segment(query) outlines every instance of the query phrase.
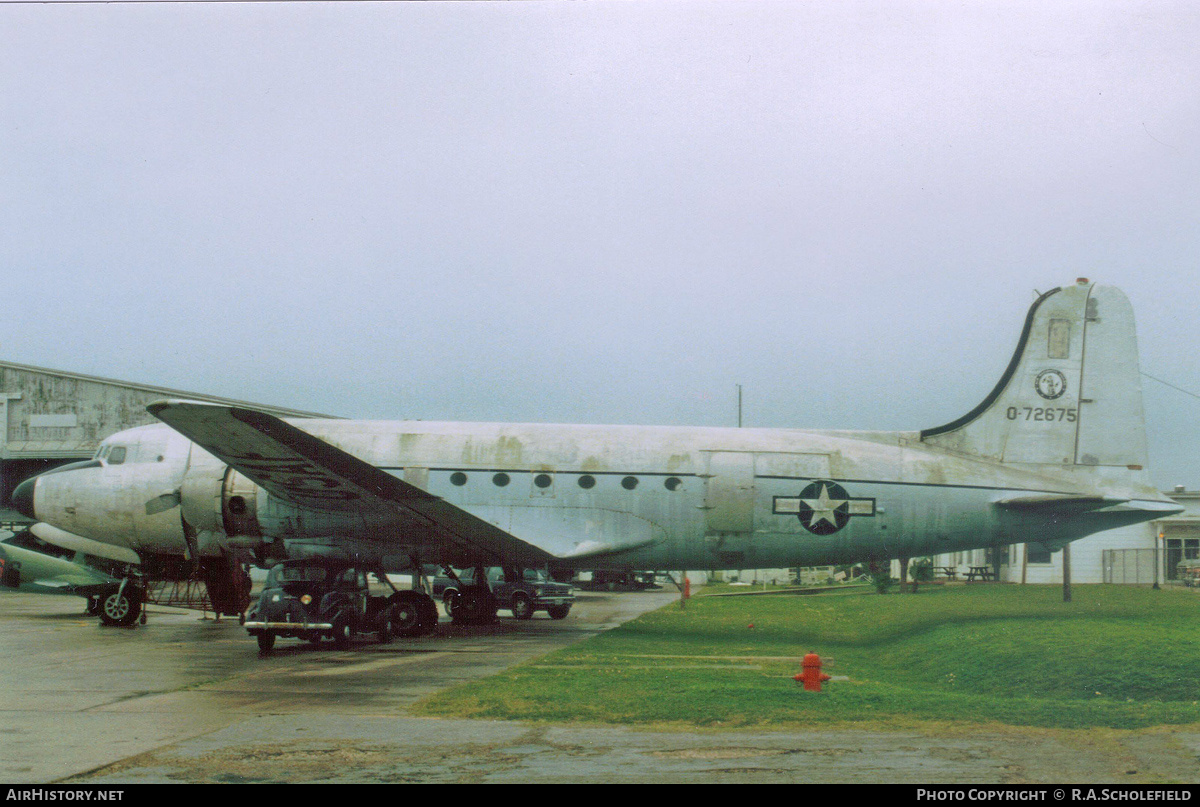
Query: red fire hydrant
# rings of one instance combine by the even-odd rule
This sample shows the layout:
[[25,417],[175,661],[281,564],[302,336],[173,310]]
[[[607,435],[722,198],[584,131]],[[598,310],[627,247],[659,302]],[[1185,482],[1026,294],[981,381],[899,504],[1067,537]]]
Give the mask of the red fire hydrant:
[[822,663],[820,657],[815,653],[808,653],[802,659],[802,672],[793,677],[795,681],[803,683],[804,690],[808,691],[821,692],[821,682],[830,680],[831,676],[821,672]]

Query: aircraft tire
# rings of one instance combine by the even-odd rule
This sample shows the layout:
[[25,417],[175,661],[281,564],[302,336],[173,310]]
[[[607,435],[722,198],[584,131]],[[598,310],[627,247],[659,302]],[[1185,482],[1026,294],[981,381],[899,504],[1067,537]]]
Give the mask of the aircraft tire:
[[265,631],[256,636],[258,647],[261,654],[266,654],[271,652],[274,646],[276,638],[275,632]]
[[533,605],[528,595],[521,593],[514,595],[511,608],[514,618],[521,620],[526,620],[531,619],[534,613]]
[[408,637],[420,635],[425,619],[426,608],[423,603],[425,595],[415,591],[404,591],[392,596],[393,601],[388,609],[395,634],[401,637]]
[[433,633],[437,630],[439,619],[439,615],[436,602],[433,598],[427,595],[422,595],[421,603],[423,610],[423,617],[421,629],[421,635],[428,635]]
[[553,619],[558,620],[565,619],[569,613],[571,605],[561,605],[559,606],[552,606],[547,609],[549,616]]
[[474,625],[489,624],[495,620],[497,608],[495,597],[485,586],[468,586],[458,593],[451,603],[451,618],[457,624],[467,624]]
[[377,639],[380,644],[385,644],[391,641],[395,634],[391,607],[386,607],[376,616]]
[[141,615],[142,607],[142,599],[140,593],[133,586],[126,586],[124,591],[117,589],[101,597],[99,616],[103,624],[123,627],[133,625]]

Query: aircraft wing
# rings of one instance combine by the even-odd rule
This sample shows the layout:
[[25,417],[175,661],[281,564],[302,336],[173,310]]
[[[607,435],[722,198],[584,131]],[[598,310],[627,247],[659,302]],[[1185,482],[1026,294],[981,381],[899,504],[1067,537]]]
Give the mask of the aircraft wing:
[[324,441],[264,412],[227,405],[167,399],[149,404],[148,411],[276,497],[300,507],[331,511],[384,510],[400,511],[436,537],[451,542],[475,554],[504,559],[518,559],[527,564],[548,562],[551,554]]

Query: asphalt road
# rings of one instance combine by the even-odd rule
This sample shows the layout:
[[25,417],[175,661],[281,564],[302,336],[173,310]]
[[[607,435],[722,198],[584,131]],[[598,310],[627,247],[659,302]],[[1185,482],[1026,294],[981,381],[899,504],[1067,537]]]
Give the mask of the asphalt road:
[[677,598],[675,592],[583,593],[568,619],[557,623],[540,614],[528,623],[503,617],[492,627],[458,628],[444,618],[436,636],[381,645],[365,640],[342,652],[281,640],[270,657],[259,657],[255,643],[235,621],[204,619],[196,612],[151,606],[148,625],[129,629],[107,628],[82,614],[82,599],[0,592],[0,782],[97,784],[303,782],[379,783],[402,782],[690,782],[735,782],[1054,783],[1058,782],[1133,783],[1200,780],[1200,735],[1178,730],[1071,733],[995,728],[936,736],[926,732],[817,731],[813,732],[674,732],[407,717],[406,705],[440,688],[480,677],[602,631]]

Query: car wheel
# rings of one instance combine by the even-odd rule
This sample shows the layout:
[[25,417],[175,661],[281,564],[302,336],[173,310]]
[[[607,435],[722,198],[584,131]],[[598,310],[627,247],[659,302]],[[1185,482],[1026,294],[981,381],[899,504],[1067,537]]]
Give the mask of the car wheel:
[[266,654],[271,652],[275,644],[276,636],[273,632],[265,631],[267,632],[259,633],[256,637],[258,646],[260,653]]
[[514,596],[511,608],[514,618],[521,620],[527,620],[532,618],[534,612],[533,605],[530,599],[526,594],[519,593]]
[[354,632],[349,617],[343,612],[337,615],[333,621],[332,637],[334,642],[335,648],[340,650],[348,648]]
[[552,606],[547,609],[549,616],[553,619],[560,620],[566,618],[570,610],[570,605],[561,605],[559,606]]

